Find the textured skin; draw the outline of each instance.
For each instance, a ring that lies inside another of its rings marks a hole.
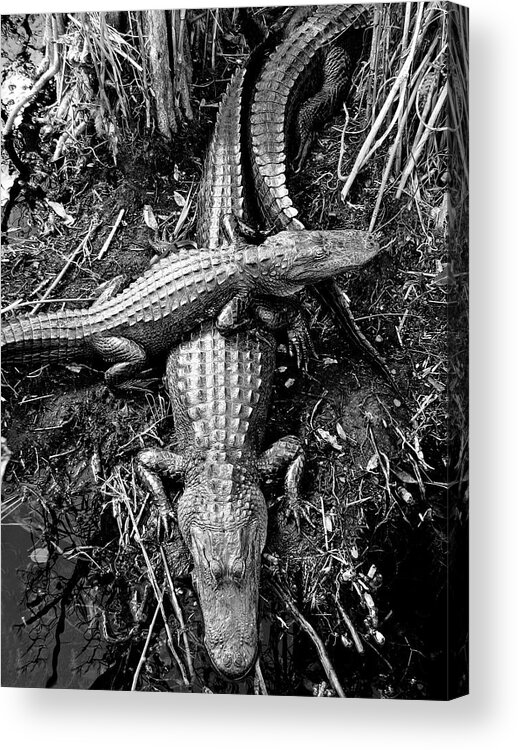
[[[286,26],[285,39],[275,50],[264,65],[256,85],[248,136],[251,154],[251,167],[253,172],[259,210],[267,226],[278,231],[284,228],[303,229],[286,184],[286,162],[288,154],[288,138],[295,132],[298,147],[293,166],[299,167],[306,154],[312,131],[320,126],[331,114],[337,102],[344,96],[351,72],[349,55],[337,41],[344,32],[353,29],[363,29],[369,26],[372,14],[371,6],[355,5],[315,7],[312,12],[301,8],[296,11]],[[313,291],[331,317],[341,328],[344,334],[383,374],[395,391],[399,391],[385,362],[357,326],[346,299],[335,280],[315,286]],[[321,78],[322,88],[306,99],[313,82]]]
[[[267,224],[278,230],[291,226],[298,213],[289,196],[286,181],[286,142],[295,114],[299,111],[299,139],[306,140],[310,132],[327,118],[347,85],[349,69],[344,51],[332,44],[347,30],[368,25],[370,9],[361,5],[320,6],[300,25],[289,23],[285,41],[278,46],[266,63],[256,86],[250,121],[250,135],[254,180],[263,217]],[[324,70],[324,87],[300,108],[321,68]],[[297,220],[295,227],[301,227]]]
[[[184,476],[184,490],[178,502],[178,524],[183,537],[193,556],[194,564],[193,578],[204,618],[206,647],[213,663],[220,673],[233,680],[243,677],[253,665],[257,654],[257,617],[261,556],[267,534],[267,508],[259,481],[291,465],[286,476],[286,493],[296,501],[296,488],[304,460],[299,440],[293,436],[286,437],[264,452],[259,452],[263,443],[275,361],[276,342],[270,334],[240,333],[224,339],[212,324],[208,323],[172,351],[167,361],[166,378],[173,407],[178,454],[149,450],[140,454],[141,473],[151,472],[149,486],[153,486],[153,473]]]
[[[288,466],[285,485],[287,494],[295,501],[304,459],[299,441],[294,437],[285,438],[261,454],[275,361],[272,336],[254,331],[223,336],[212,322],[206,322],[169,355],[166,371],[167,388],[171,394],[178,446],[183,449],[180,455],[162,451],[146,451],[139,456],[140,472],[163,512],[169,502],[159,479],[160,475],[182,476],[186,485],[178,503],[178,519],[182,535],[194,561],[193,579],[204,619],[206,648],[214,667],[228,679],[241,679],[253,668],[258,648],[257,622],[261,557],[267,533],[266,505],[259,483],[261,476],[268,476]],[[232,213],[231,195],[242,195],[242,175],[238,169],[227,170],[221,162],[227,153],[240,153],[240,137],[231,123],[241,122],[241,76],[237,75],[230,83],[222,103],[203,178],[213,187],[202,185],[196,237],[201,245],[215,249],[226,232],[235,230],[237,215]]]
[[[14,318],[5,322],[2,328],[2,357],[6,363],[68,361],[78,357],[99,355],[107,362],[133,362],[141,366],[149,358],[166,351],[188,331],[229,304],[234,297],[248,294],[290,296],[299,291],[303,285],[361,265],[375,255],[378,249],[374,238],[366,232],[316,232],[283,232],[269,238],[260,246],[253,245],[225,246],[212,251],[194,250],[164,259],[119,295],[85,311],[66,311]]]
[[[233,76],[221,103],[213,135],[206,158],[198,199],[197,245],[214,249],[225,241],[229,241],[228,232],[235,229],[236,220],[243,220],[244,209],[241,150],[241,106],[245,69],[239,69]],[[230,225],[226,232],[224,225],[226,219]]]
[[[173,407],[178,452],[147,450],[139,455],[140,472],[164,513],[172,511],[158,476],[181,476],[184,481],[184,490],[178,502],[178,524],[194,561],[193,579],[203,614],[207,651],[216,669],[228,678],[240,679],[253,667],[258,648],[257,625],[260,565],[267,532],[267,512],[260,481],[285,470],[285,493],[292,508],[296,509],[299,482],[304,462],[300,441],[294,436],[285,437],[262,452],[275,362],[275,342],[270,334],[253,330],[224,337],[213,323],[205,323],[169,355],[166,371],[166,380]],[[250,114],[242,109],[244,72],[240,71],[231,82],[222,103],[200,190],[197,232],[197,243],[214,249],[224,240],[233,241],[243,214],[243,175],[238,165],[247,163],[241,152],[242,129]]]

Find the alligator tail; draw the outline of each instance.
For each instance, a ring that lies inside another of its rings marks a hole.
[[[11,318],[2,322],[0,341],[2,365],[9,364],[19,365],[46,364],[52,362],[69,362],[80,356],[85,350],[85,341],[87,334],[85,327],[85,315],[83,310],[67,310],[62,312],[41,313],[37,315],[23,315]]]

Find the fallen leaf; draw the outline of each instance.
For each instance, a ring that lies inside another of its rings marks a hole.
[[[325,429],[319,428],[317,432],[321,439],[327,442],[336,450],[341,451],[342,447],[335,436]]]
[[[394,474],[405,484],[416,484],[417,480],[411,475],[405,471],[392,469]]]
[[[151,206],[146,204],[143,209],[143,215],[144,221],[147,226],[154,231],[158,231],[158,224]]]
[[[377,454],[373,454],[370,458],[368,462],[367,461],[366,471],[374,471],[377,467],[379,463],[379,459]]]
[[[62,218],[67,226],[71,226],[75,222],[75,218],[68,214],[61,203],[53,201],[47,199],[47,203],[52,210],[61,218]]]
[[[409,505],[414,505],[415,501],[412,495],[409,491],[404,488],[399,488],[399,494],[402,500]]]
[[[173,197],[176,203],[179,207],[181,207],[185,206],[186,201],[185,197],[176,191],[173,193]]]
[[[30,559],[34,562],[41,565],[45,565],[47,563],[49,556],[48,550],[45,548],[36,548],[30,555]]]
[[[336,430],[339,437],[343,439],[345,441],[348,439],[346,434],[341,424],[338,422],[336,426]]]

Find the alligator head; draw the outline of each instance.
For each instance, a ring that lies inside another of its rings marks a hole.
[[[267,239],[263,245],[267,255],[261,271],[261,276],[255,280],[261,291],[278,296],[284,296],[295,293],[308,284],[312,285],[327,279],[334,279],[337,275],[360,268],[374,258],[379,252],[380,248],[374,235],[365,230],[332,230],[283,231]],[[267,262],[271,262],[270,269]]]
[[[216,670],[227,679],[236,680],[244,678],[254,665],[258,651],[258,609],[261,556],[266,537],[266,503],[259,489],[254,486],[243,491],[247,496],[247,501],[232,509],[229,505],[218,506],[218,500],[203,498],[203,488],[193,501],[198,507],[203,503],[204,513],[187,514],[185,518],[179,513],[180,528],[193,556],[194,565],[192,577],[202,612],[205,632],[204,641],[207,652]],[[191,501],[183,495],[187,505]]]

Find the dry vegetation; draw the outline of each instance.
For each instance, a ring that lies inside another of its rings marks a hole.
[[[261,661],[253,677],[237,686],[215,676],[204,653],[199,609],[188,579],[188,555],[177,536],[167,544],[158,538],[154,514],[137,480],[132,460],[141,447],[168,445],[174,440],[169,405],[157,381],[122,399],[109,394],[91,368],[51,368],[21,376],[11,373],[4,388],[4,434],[12,454],[4,485],[3,520],[25,528],[33,540],[23,578],[27,590],[21,608],[26,652],[16,655],[22,681],[58,684],[62,634],[78,629],[85,646],[70,657],[78,678],[96,667],[96,688],[391,697],[445,697],[446,607],[453,602],[445,580],[452,560],[463,559],[466,513],[466,278],[467,168],[466,17],[444,3],[377,5],[371,47],[356,75],[346,106],[320,135],[303,173],[292,179],[292,196],[308,227],[369,227],[377,231],[385,251],[375,266],[348,283],[347,291],[360,326],[386,359],[403,395],[399,396],[343,342],[310,300],[307,304],[319,356],[304,376],[296,372],[289,358],[280,354],[271,418],[271,439],[296,430],[303,436],[308,457],[305,499],[309,518],[299,536],[276,499],[280,488],[273,485],[269,538],[264,563],[261,609]],[[65,19],[49,15],[46,69],[34,75],[39,93],[54,79],[55,91],[45,112],[28,96],[25,119],[43,116],[40,152],[31,152],[23,126],[14,126],[10,144],[25,166],[23,201],[12,209],[2,253],[4,312],[93,299],[99,283],[120,272],[132,278],[145,269],[164,241],[192,237],[194,198],[215,105],[235,65],[247,55],[234,11],[214,10],[169,16],[175,49],[192,55],[194,77],[189,102],[184,94],[188,74],[181,63],[173,78],[175,113],[172,144],[161,138],[160,114],[153,107],[149,62],[139,43],[149,28],[140,14],[129,14],[124,33],[113,28],[105,14],[91,13]],[[453,685],[467,680],[462,596],[457,602],[460,625],[452,640]],[[14,219],[29,216],[30,233],[17,234]],[[282,11],[256,9],[259,21]],[[3,134],[16,122],[12,109]]]

